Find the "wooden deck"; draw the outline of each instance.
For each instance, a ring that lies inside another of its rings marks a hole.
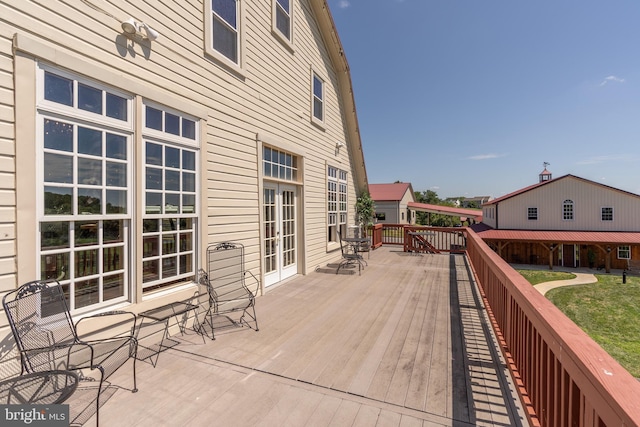
[[[473,426],[526,426],[527,422],[504,363],[501,359],[463,255],[403,253],[401,248],[385,246],[372,252],[363,274],[334,274],[336,266],[330,265],[304,277],[298,277],[271,290],[257,299],[258,333],[245,327],[218,331],[215,342],[192,333],[182,337],[179,345],[162,353],[155,369],[148,363],[138,362],[138,394],[119,389],[100,411],[100,423],[104,426]],[[131,387],[130,370],[124,367],[111,378],[113,384]]]

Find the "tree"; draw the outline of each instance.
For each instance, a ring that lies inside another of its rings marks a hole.
[[[417,212],[416,219],[416,223],[420,225],[444,226],[452,226],[460,224],[459,218],[446,215],[423,212]],[[455,203],[440,199],[437,193],[432,190],[427,190],[422,192],[414,191],[415,200],[419,203],[444,206],[455,207]]]
[[[419,203],[432,204],[437,205],[441,205],[443,202],[438,196],[436,192],[432,190],[427,190],[423,192],[414,191],[415,200]]]

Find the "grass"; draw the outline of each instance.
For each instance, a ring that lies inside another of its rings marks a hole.
[[[574,274],[565,272],[560,272],[540,270],[525,270],[519,269],[518,272],[524,277],[533,285],[535,285],[544,282],[559,280],[565,280],[572,279],[576,277]]]
[[[581,328],[605,350],[636,378],[640,378],[640,277],[627,277],[627,283],[623,285],[621,276],[597,275],[598,283],[558,288],[548,291],[546,297]]]

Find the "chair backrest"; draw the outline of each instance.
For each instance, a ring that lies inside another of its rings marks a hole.
[[[244,248],[242,244],[236,243],[226,242],[211,246],[207,250],[207,273],[212,292],[216,300],[227,300],[246,295],[244,260]]]
[[[20,352],[24,369],[28,371],[40,371],[46,369],[56,369],[60,366],[51,366],[52,360],[51,354],[46,351],[32,351],[38,349],[45,349],[54,345],[71,345],[77,341],[77,336],[62,286],[55,280],[48,281],[32,281],[5,295],[3,299],[3,304],[17,347]]]

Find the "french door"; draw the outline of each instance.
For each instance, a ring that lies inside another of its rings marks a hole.
[[[295,186],[271,183],[264,183],[263,214],[265,230],[263,241],[264,256],[265,288],[297,274],[297,243],[296,190]]]

